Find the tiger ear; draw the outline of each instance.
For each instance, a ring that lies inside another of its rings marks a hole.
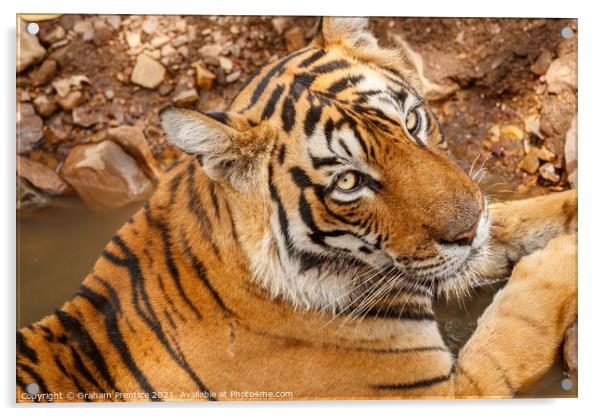
[[[353,49],[371,48],[377,46],[377,41],[373,34],[368,29],[368,19],[361,17],[322,17],[320,23],[317,35],[313,42],[313,46],[325,49],[336,46],[341,46]]]
[[[228,182],[236,189],[241,190],[251,187],[256,181],[259,167],[262,159],[268,152],[267,146],[270,141],[270,135],[265,133],[265,129],[252,129],[243,132],[239,131],[227,124],[229,117],[227,113],[219,113],[208,115],[195,111],[169,107],[160,113],[161,124],[169,141],[185,152],[196,157],[200,162],[205,172],[212,180],[220,182]]]

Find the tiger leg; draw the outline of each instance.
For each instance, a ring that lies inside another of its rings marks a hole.
[[[482,278],[491,279],[507,276],[510,269],[520,258],[536,251],[546,246],[551,239],[560,235],[573,233],[577,231],[577,193],[574,189],[573,190],[522,200],[491,204],[490,208],[491,222],[490,241],[489,245],[490,253],[489,261],[483,263],[480,273]]]
[[[575,320],[577,312],[577,234],[556,237],[543,249],[521,259],[515,267],[508,283],[496,296],[479,320],[476,331],[459,353],[456,369],[455,388],[456,397],[505,397],[513,395],[515,391],[540,377],[551,365],[568,326]]]

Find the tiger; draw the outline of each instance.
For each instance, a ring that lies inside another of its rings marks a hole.
[[[510,397],[543,374],[551,366],[567,327],[577,319],[577,197],[575,189],[523,200],[489,203],[477,185],[451,158],[448,145],[434,113],[422,97],[419,82],[403,51],[379,45],[365,18],[323,18],[315,39],[306,47],[262,68],[247,81],[226,111],[205,114],[189,109],[167,107],[160,112],[161,123],[169,141],[184,152],[180,160],[163,175],[153,196],[111,239],[74,296],[53,314],[17,331],[16,386],[17,402],[72,401],[179,401]],[[474,333],[455,357],[443,340],[432,308],[438,296],[462,297],[476,284],[511,274],[479,320]]]

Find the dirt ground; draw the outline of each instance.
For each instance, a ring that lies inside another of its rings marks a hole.
[[[318,19],[313,17],[97,16],[65,15],[54,19],[40,22],[37,37],[45,51],[44,55],[17,74],[18,128],[32,134],[17,136],[17,151],[21,156],[21,184],[27,197],[38,194],[44,202],[47,197],[80,190],[78,183],[66,174],[65,160],[75,146],[105,140],[107,128],[130,125],[142,131],[152,155],[143,157],[142,165],[155,158],[163,170],[179,155],[165,140],[159,126],[158,111],[173,103],[206,111],[222,111],[248,76],[258,68],[276,60],[305,45],[316,32]],[[383,45],[398,44],[402,38],[424,61],[424,77],[446,91],[431,99],[454,154],[463,166],[477,175],[487,193],[507,192],[510,197],[538,194],[568,188],[566,164],[564,157],[565,139],[577,110],[576,66],[577,54],[577,20],[555,19],[373,18],[370,25]],[[133,82],[133,70],[140,55],[147,55],[164,67],[166,72],[156,86],[143,87]],[[37,164],[27,164],[26,158],[58,174],[52,187],[39,177],[49,173]],[[67,81],[67,97],[55,82]],[[198,74],[201,70],[210,71],[207,79]],[[126,152],[138,156],[125,145]],[[29,205],[22,196],[22,207]]]

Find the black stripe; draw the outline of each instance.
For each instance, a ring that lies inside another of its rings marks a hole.
[[[254,90],[249,103],[243,111],[245,111],[249,109],[256,104],[259,99],[267,87],[272,78],[277,74],[280,74],[284,72],[285,65],[290,61],[296,57],[307,52],[307,49],[302,49],[282,59],[276,63],[274,65],[263,77],[259,82]]]
[[[305,68],[311,65],[315,62],[321,58],[326,54],[325,50],[318,50],[315,52],[310,56],[301,62],[298,67],[301,68]]]
[[[386,384],[381,384],[373,385],[374,388],[388,390],[408,390],[425,387],[429,387],[450,380],[451,376],[451,372],[449,374],[429,379],[426,379],[414,382],[408,383]]]
[[[310,88],[316,77],[316,76],[309,73],[303,73],[299,74],[295,74],[291,85],[290,95],[292,95],[293,100],[296,101],[300,98],[303,93],[310,90]]]
[[[39,387],[39,393],[44,395],[49,393],[47,386],[44,379],[31,367],[23,363],[17,362],[17,368],[22,370],[30,376]],[[36,401],[39,401],[39,398],[36,398]],[[48,401],[50,400],[45,400]]]
[[[286,133],[290,133],[295,124],[296,110],[293,102],[290,97],[286,97],[284,101],[281,113],[281,117],[283,125],[283,128]]]
[[[195,254],[193,253],[189,243],[185,236],[182,233],[182,240],[185,254],[190,260],[192,265],[195,272],[196,277],[202,282],[220,308],[221,308],[229,315],[234,315],[231,309],[226,306],[218,292],[215,289],[209,280],[207,276],[206,269],[203,264]]]
[[[151,330],[175,362],[188,374],[199,389],[207,394],[210,400],[216,400],[206,387],[199,377],[190,366],[184,356],[176,354],[173,348],[167,339],[162,327],[161,322],[158,318],[151,303],[145,287],[145,283],[139,260],[119,235],[115,235],[112,240],[121,250],[125,257],[121,259],[123,263],[122,265],[127,268],[130,275],[133,297],[132,302],[137,313]]]
[[[89,383],[96,387],[99,391],[103,390],[96,380],[86,367],[83,361],[80,356],[75,349],[71,346],[70,350],[75,364],[75,367]],[[81,386],[78,386],[82,392],[87,390],[81,388]]]
[[[342,59],[336,60],[311,68],[312,73],[323,74],[333,72],[337,70],[349,67],[351,65],[347,60]]]
[[[322,108],[319,106],[315,106],[312,104],[307,113],[304,123],[304,131],[307,137],[312,135],[317,124],[320,120],[322,112]]]
[[[117,390],[113,379],[109,371],[106,363],[101,353],[96,344],[91,337],[78,320],[65,312],[61,311],[57,311],[56,315],[67,333],[69,334],[69,338],[76,342],[77,347],[90,359],[102,377],[113,391]],[[100,309],[106,310],[112,308],[105,298],[95,293],[86,286],[82,284],[75,295],[88,300],[97,310]]]
[[[21,332],[17,332],[16,335],[17,350],[17,354],[21,354],[34,364],[38,364],[39,360],[38,356],[35,350],[30,347],[27,343],[25,337]]]
[[[284,85],[280,84],[275,88],[270,97],[262,113],[261,118],[264,120],[269,119],[273,115],[276,106],[284,90]]]
[[[275,186],[273,182],[273,168],[271,164],[268,166],[268,170],[269,188],[271,197],[276,204],[277,208],[280,228],[285,240],[285,244],[287,248],[291,248],[292,242],[289,232],[289,224],[285,209],[280,199],[279,193]]]
[[[335,95],[355,85],[365,78],[361,75],[356,76],[349,76],[335,82],[328,88],[328,93]]]

